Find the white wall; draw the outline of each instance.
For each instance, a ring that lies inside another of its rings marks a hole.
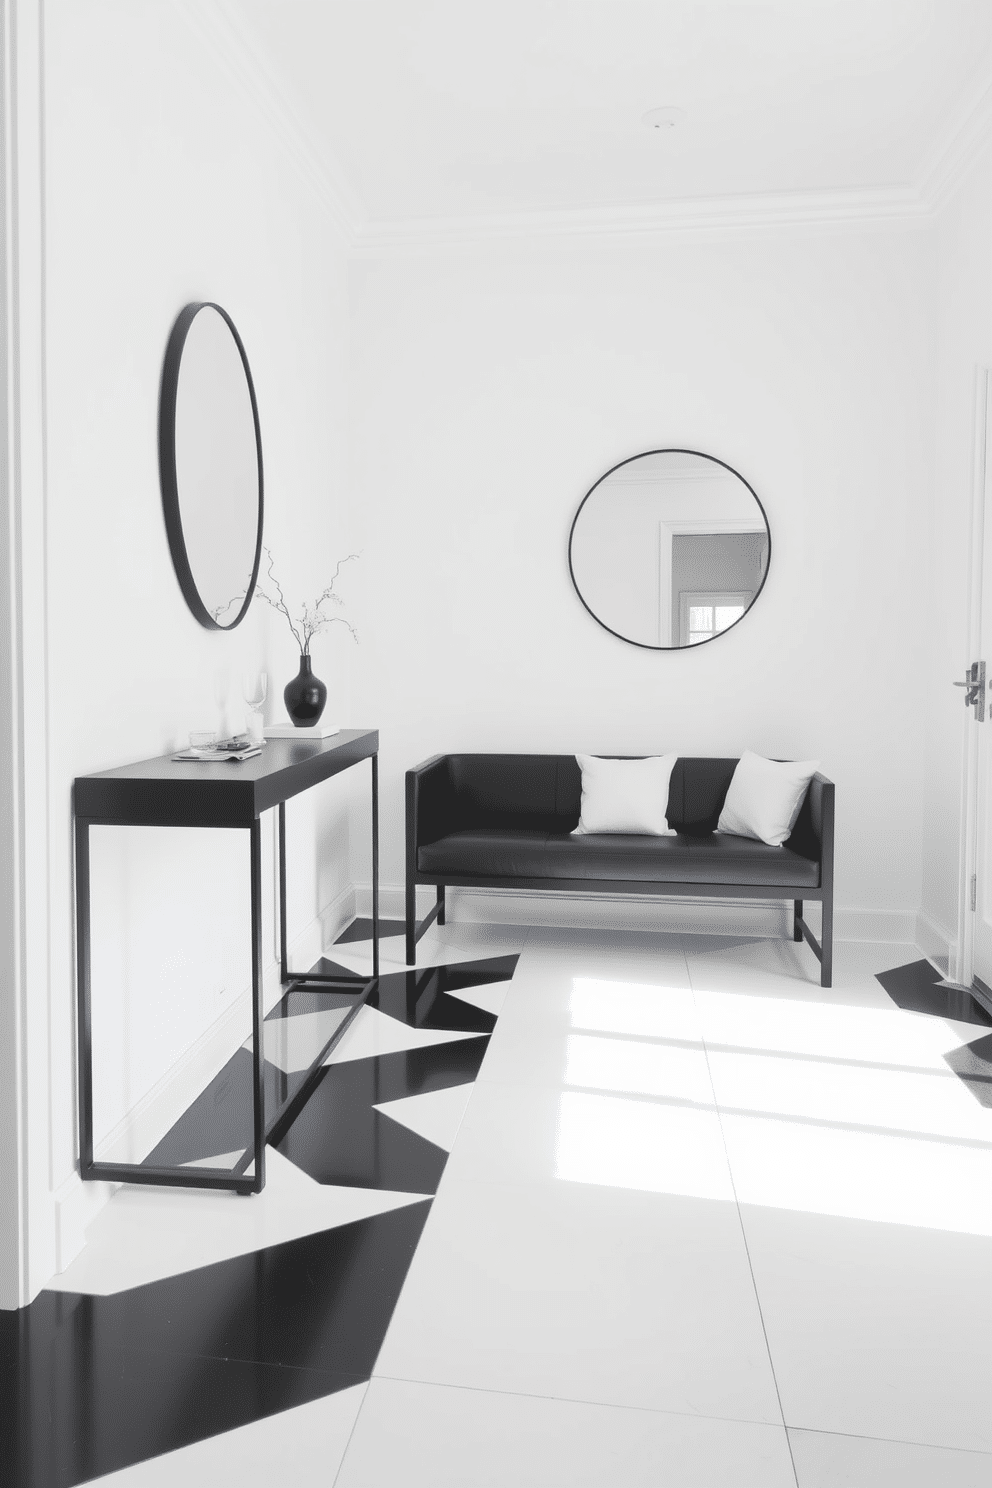
[[[296,671],[298,653],[288,633],[261,611],[230,635],[203,631],[186,610],[171,566],[161,511],[156,434],[159,381],[166,338],[178,310],[190,300],[214,299],[228,310],[242,334],[256,383],[266,469],[266,532],[288,593],[313,598],[351,543],[344,490],[346,427],[346,258],[338,232],[227,60],[205,43],[183,6],[115,0],[54,0],[47,6],[48,536],[52,973],[50,1180],[64,1263],[70,1258],[93,1194],[73,1178],[77,1155],[70,798],[73,776],[171,750],[195,727],[214,726],[223,694],[239,690],[242,665],[267,666],[275,694]],[[246,990],[247,834],[95,830],[93,859],[98,1141],[112,1132]],[[298,938],[347,899],[349,784],[344,779],[290,808],[290,935]],[[329,710],[350,717],[351,642],[341,627],[314,647],[314,670],[330,684]],[[223,1058],[237,1045],[250,1012],[243,998]],[[266,959],[272,968],[274,910],[266,916]]]
[[[975,657],[968,655],[968,609],[976,372],[992,362],[992,142],[977,158],[940,216],[937,232],[938,351],[937,355],[934,498],[929,550],[927,685],[924,714],[927,752],[922,903],[926,931],[936,942],[953,942],[957,933],[963,739],[966,718],[960,690],[951,686]]]
[[[651,243],[519,246],[368,259],[354,269],[355,443],[353,469],[370,575],[358,710],[383,728],[384,882],[402,883],[402,772],[432,752],[465,749],[738,754],[744,747],[783,757],[817,757],[838,788],[837,903],[871,915],[863,924],[906,926],[919,905],[922,678],[920,674],[931,448],[933,256],[925,230],[891,229],[732,235]],[[774,544],[767,587],[745,622],[702,650],[658,654],[623,645],[593,623],[570,588],[565,551],[570,522],[585,491],[617,460],[666,445],[697,449],[724,459],[752,484],[766,508]]]

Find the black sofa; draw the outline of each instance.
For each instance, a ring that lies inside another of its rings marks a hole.
[[[570,836],[580,815],[581,773],[574,755],[457,754],[435,756],[406,773],[406,958],[415,965],[416,943],[433,921],[444,924],[445,886],[657,895],[794,900],[794,940],[806,939],[821,963],[821,986],[832,985],[834,784],[818,773],[813,777],[791,836],[781,848],[714,831],[737,760],[702,757],[679,758],[672,773],[667,815],[677,837],[601,834]],[[436,905],[418,927],[416,919],[416,885],[436,886]],[[802,916],[805,899],[822,902],[822,937],[818,943]]]

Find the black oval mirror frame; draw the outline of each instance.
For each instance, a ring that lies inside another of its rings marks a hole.
[[[618,463],[609,469],[593,484],[580,503],[570,528],[568,546],[569,575],[577,596],[585,609],[601,628],[628,644],[644,649],[663,651],[686,650],[719,638],[740,624],[757,600],[765,584],[770,566],[772,545],[771,532],[764,506],[748,481],[730,465],[714,456],[698,451],[679,448],[645,450]],[[598,489],[616,472],[639,460],[656,455],[689,456],[708,461],[734,476],[749,493],[761,514],[767,536],[767,553],[760,581],[742,615],[725,629],[716,631],[704,641],[696,641],[691,645],[665,646],[634,639],[613,628],[602,619],[587,601],[580,588],[573,563],[573,545],[577,526],[586,504]]]
[[[177,318],[169,337],[164,358],[159,411],[159,454],[160,480],[166,529],[172,561],[182,594],[193,616],[205,628],[225,631],[234,629],[244,618],[251,604],[259,569],[262,545],[264,508],[262,448],[256,396],[250,368],[244,346],[232,319],[221,306],[213,302],[194,302],[185,306]],[[253,568],[244,601],[233,620],[224,626],[207,608],[199,592],[192,570],[183,529],[176,459],[176,417],[180,372],[186,339],[198,313],[207,308],[216,311],[227,325],[241,359],[248,391],[254,428],[258,478],[258,509]]]

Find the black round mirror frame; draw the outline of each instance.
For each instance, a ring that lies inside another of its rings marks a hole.
[[[675,447],[647,450],[619,462],[605,472],[593,485],[582,499],[573,519],[569,532],[568,555],[569,575],[577,596],[587,612],[599,626],[625,643],[639,648],[660,651],[696,650],[699,645],[710,644],[739,625],[756,602],[765,584],[771,563],[772,542],[770,525],[763,505],[750,483],[733,467],[716,457],[699,451]],[[583,596],[576,579],[572,561],[572,548],[575,531],[583,509],[598,487],[617,471],[637,460],[656,454],[692,455],[720,466],[741,481],[756,502],[764,521],[768,539],[768,551],[764,574],[751,602],[741,617],[726,629],[716,633],[706,641],[699,642],[692,646],[659,646],[632,639],[611,628],[592,609]]]
[[[170,334],[164,358],[159,411],[159,466],[164,515],[171,557],[182,594],[193,616],[204,628],[231,631],[243,620],[251,604],[258,575],[262,547],[264,506],[262,450],[259,419],[254,385],[245,349],[237,329],[228,313],[216,302],[192,302],[181,310]],[[189,561],[182,524],[176,465],[175,422],[180,371],[185,342],[196,315],[205,308],[213,309],[221,316],[229,328],[242,362],[249,394],[255,433],[258,474],[258,515],[254,559],[251,578],[242,606],[229,624],[223,625],[208,611],[199,594]]]

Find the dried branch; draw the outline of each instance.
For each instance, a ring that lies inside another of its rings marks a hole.
[[[332,624],[340,623],[346,626],[357,644],[359,638],[357,629],[347,620],[339,616],[325,616],[320,618],[312,626],[307,637],[307,648],[305,654],[309,654],[309,645],[313,637],[321,633]]]
[[[212,618],[218,623],[223,614],[236,604],[240,605],[244,603],[245,598],[249,590],[252,575],[250,573],[248,577],[248,582],[245,587],[225,603],[209,611]]]
[[[359,554],[352,554],[339,561],[330,582],[312,606],[304,602],[299,620],[294,621],[274,570],[274,560],[269,548],[264,548],[268,563],[268,576],[279,598],[274,600],[259,583],[256,587],[256,596],[261,599],[284,616],[302,655],[309,656],[311,640],[333,623],[341,623],[347,626],[357,644],[358,634],[354,626],[342,617],[322,614],[320,606],[329,600],[340,606],[343,602],[334,591],[334,586],[343,564],[357,558]]]
[[[245,590],[233,597],[225,603],[209,611],[211,617],[215,622],[219,622],[221,616],[234,605],[243,603],[245,596]]]
[[[315,603],[315,612],[320,610],[320,606],[327,600],[331,600],[338,605],[342,605],[343,601],[333,590],[343,564],[357,559],[359,555],[353,553],[339,561],[329,583]]]
[[[267,546],[264,550],[268,563],[268,578],[274,586],[278,596],[277,600],[272,599],[259,583],[256,587],[256,595],[284,616],[289,626],[294,638],[302,653],[304,649],[304,643],[291,615],[282,590],[274,571],[274,558]]]

